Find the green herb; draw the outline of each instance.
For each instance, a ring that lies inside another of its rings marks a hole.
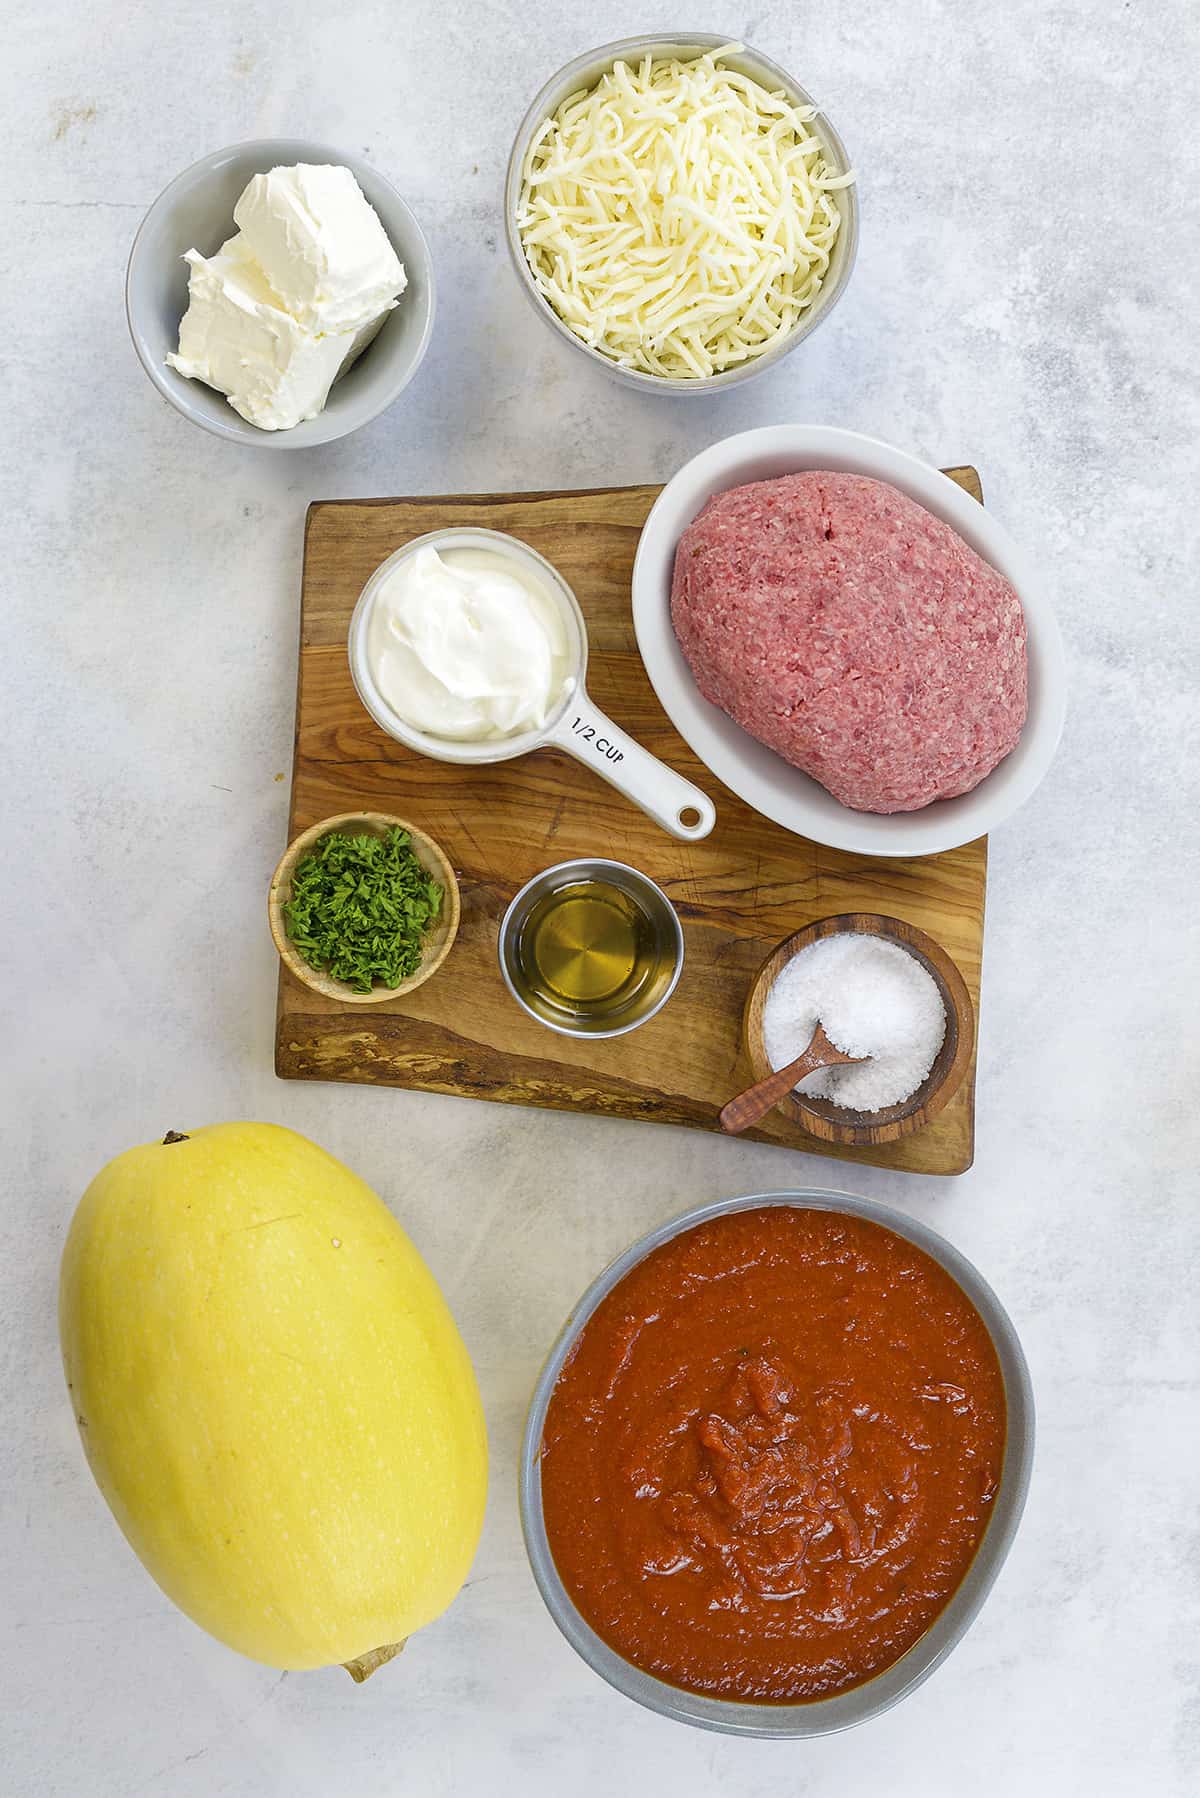
[[[374,981],[393,988],[417,970],[422,956],[422,936],[439,914],[444,892],[413,853],[408,831],[392,825],[385,836],[328,834],[298,864],[292,876],[291,897],[282,908],[288,935],[307,964],[344,982],[359,993],[370,993]]]

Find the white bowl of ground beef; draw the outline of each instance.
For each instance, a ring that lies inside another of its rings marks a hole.
[[[1037,572],[995,519],[945,475],[892,447],[834,427],[774,426],[729,437],[693,459],[665,486],[643,529],[633,574],[633,611],[639,649],[657,695],[678,731],[716,776],[757,811],[804,837],[845,851],[901,857],[939,853],[983,835],[1014,811],[1041,781],[1057,748],[1065,712],[1063,653],[1057,625]]]

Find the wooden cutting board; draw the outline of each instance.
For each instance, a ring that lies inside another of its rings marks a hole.
[[[986,874],[986,838],[937,857],[903,861],[864,858],[817,846],[765,820],[728,791],[693,755],[666,718],[641,667],[630,613],[630,576],[640,529],[660,489],[650,486],[592,491],[315,503],[307,516],[290,836],[332,814],[369,808],[408,817],[440,841],[460,877],[463,911],[458,941],[439,974],[402,1002],[354,1008],[317,995],[280,968],[275,1069],[281,1077],[364,1082],[714,1129],[720,1105],[752,1079],[740,1037],[743,1006],[755,972],[778,940],[823,915],[859,910],[892,913],[931,933],[956,959],[978,1012]],[[558,567],[579,598],[589,629],[588,686],[594,700],[652,751],[709,792],[717,805],[717,828],[701,843],[676,842],[585,767],[554,749],[475,771],[418,757],[380,731],[357,701],[347,665],[346,634],[356,597],[376,564],[411,538],[439,527],[480,524],[520,536]],[[685,933],[685,965],[676,993],[660,1015],[627,1036],[599,1042],[560,1037],[524,1015],[503,986],[496,962],[497,925],[512,894],[533,874],[558,861],[596,853],[630,863],[662,885],[678,909]],[[821,1144],[775,1112],[748,1136],[756,1140],[927,1174],[960,1174],[973,1157],[974,1058],[966,1082],[944,1112],[920,1133],[884,1148],[856,1150]],[[978,499],[983,499],[974,469],[946,471]]]

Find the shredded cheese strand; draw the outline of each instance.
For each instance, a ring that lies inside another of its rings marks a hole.
[[[842,220],[835,194],[855,178],[832,170],[825,146],[808,128],[815,113],[721,62],[743,47],[733,43],[687,62],[646,57],[636,67],[618,61],[591,90],[577,90],[535,133],[525,159],[517,225],[536,288],[579,340],[628,368],[670,379],[701,379],[761,356],[792,328],[821,290]]]

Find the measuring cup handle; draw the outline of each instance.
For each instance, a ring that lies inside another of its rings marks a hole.
[[[584,691],[573,697],[548,738],[622,791],[672,836],[685,840],[700,840],[712,831],[716,815],[712,801],[701,790],[661,762],[594,706]]]

